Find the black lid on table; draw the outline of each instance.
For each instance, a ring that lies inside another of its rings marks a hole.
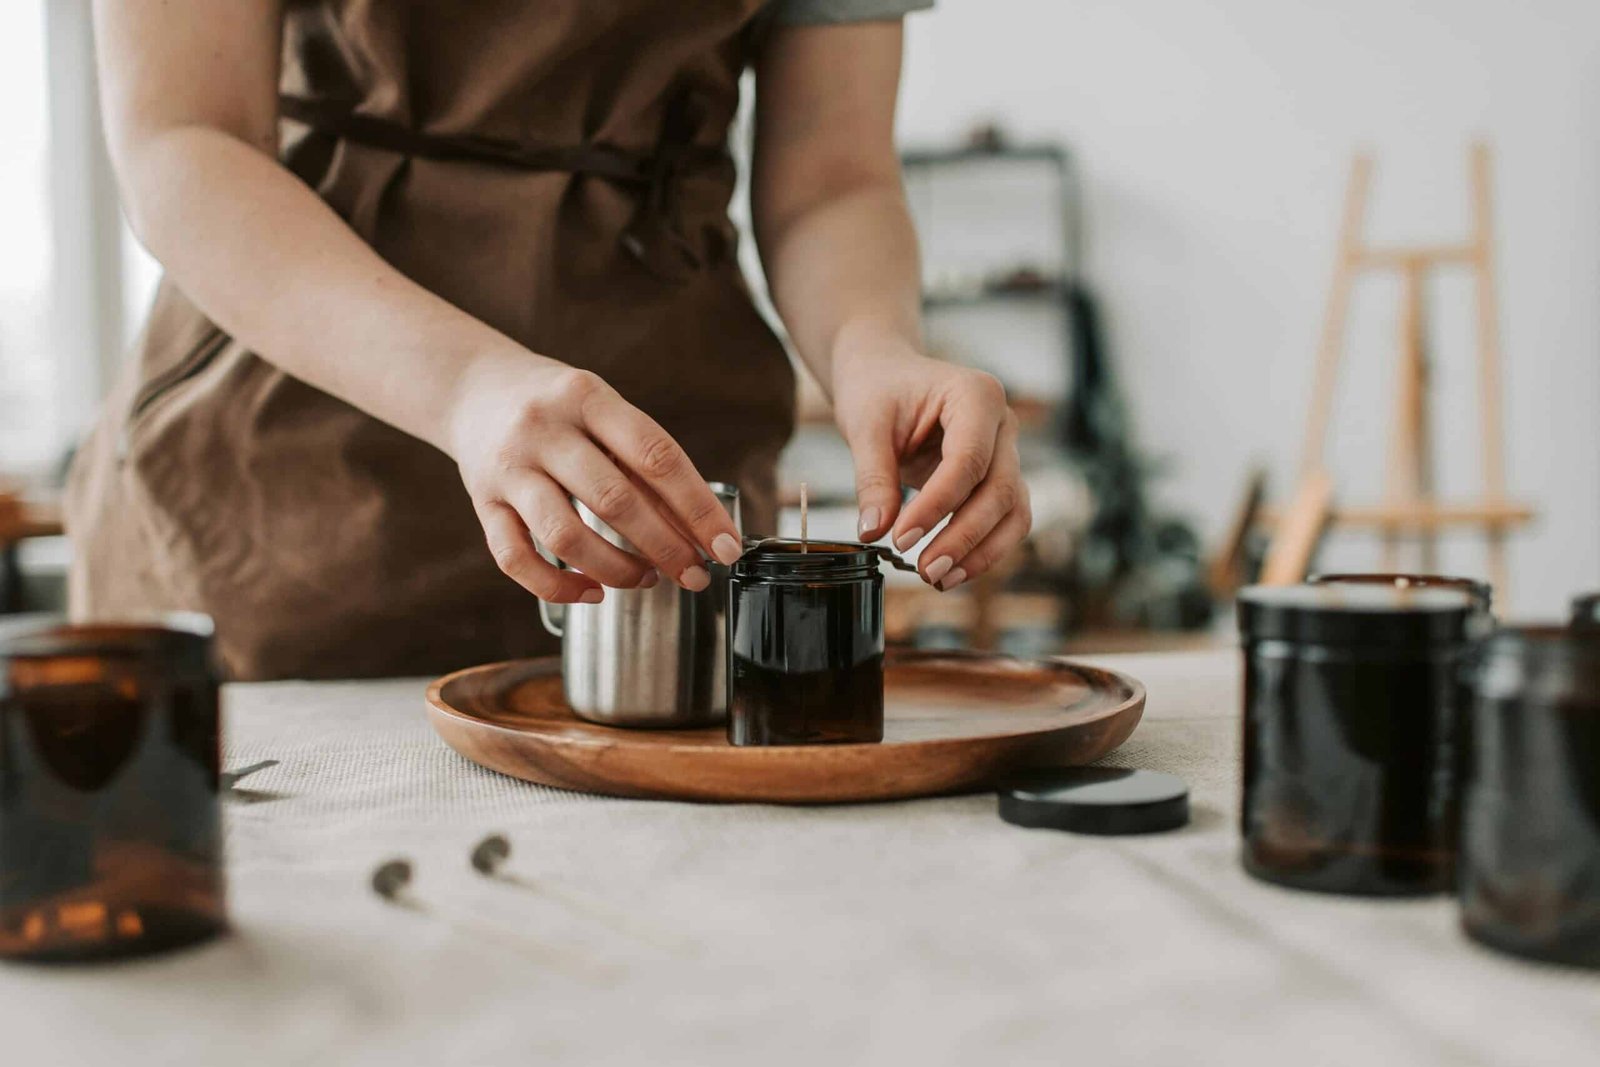
[[[1456,589],[1399,587],[1390,585],[1329,583],[1317,585],[1247,587],[1238,595],[1238,622],[1241,635],[1248,640],[1271,639],[1310,643],[1345,644],[1431,644],[1464,641],[1469,635],[1476,602],[1471,594]]]
[[[1008,780],[999,787],[999,815],[1004,821],[1024,827],[1057,829],[1086,834],[1117,835],[1157,832],[1181,827],[1189,822],[1188,789],[1180,779],[1164,773],[1126,768],[1082,767],[1033,771]]]

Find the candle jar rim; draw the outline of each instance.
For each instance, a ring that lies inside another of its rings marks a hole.
[[[873,547],[857,542],[777,539],[773,538],[755,544],[732,566],[734,578],[801,582],[850,580],[877,575],[879,558]]]
[[[1469,588],[1488,584],[1479,580],[1461,576],[1429,573],[1336,571],[1317,573],[1306,578],[1306,584],[1348,583],[1409,585],[1425,587],[1430,586]]]
[[[1434,588],[1462,590],[1480,598],[1487,607],[1492,601],[1492,588],[1489,583],[1476,579],[1454,575],[1395,572],[1324,572],[1309,576],[1306,580],[1307,585],[1364,585],[1395,588],[1400,590]]]
[[[1366,645],[1425,645],[1458,643],[1467,639],[1478,601],[1466,590],[1440,587],[1406,588],[1370,583],[1327,583],[1290,586],[1252,586],[1240,591],[1238,598],[1239,631],[1245,640],[1283,640],[1311,644]]]
[[[175,612],[152,616],[79,623],[61,622],[10,636],[0,642],[0,658],[19,659],[37,659],[67,656],[144,656],[185,648],[208,649],[215,627],[209,616],[199,613]]]

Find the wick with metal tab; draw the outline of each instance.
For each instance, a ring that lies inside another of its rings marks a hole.
[[[470,855],[470,865],[476,872],[505,884],[540,894],[609,928],[612,932],[650,945],[664,951],[687,955],[697,951],[697,946],[690,941],[667,931],[655,929],[637,920],[634,916],[577,892],[568,890],[544,878],[536,882],[506,869],[504,865],[511,855],[511,845],[503,834],[493,834],[479,842]]]
[[[589,979],[605,979],[611,977],[611,969],[584,958],[529,939],[508,928],[456,915],[447,914],[417,897],[412,889],[414,869],[411,861],[403,857],[389,860],[379,865],[371,874],[369,884],[372,890],[388,904],[441,921],[454,929],[537,962],[548,965],[573,977]]]

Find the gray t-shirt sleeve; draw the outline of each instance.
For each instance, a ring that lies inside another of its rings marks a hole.
[[[766,13],[776,25],[810,25],[893,19],[899,18],[910,12],[930,8],[934,5],[934,0],[770,0]]]

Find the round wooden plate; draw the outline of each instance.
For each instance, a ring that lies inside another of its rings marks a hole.
[[[573,790],[627,797],[722,802],[822,803],[885,800],[981,789],[1010,771],[1041,765],[1075,765],[1090,762],[1119,746],[1137,726],[1146,700],[1143,685],[1125,675],[1057,660],[1023,660],[969,653],[890,651],[885,666],[885,740],[880,744],[767,747],[731,747],[722,728],[652,731],[609,728],[578,719],[563,700],[558,657],[512,661],[466,669],[434,681],[427,693],[429,720],[442,739],[463,756],[487,768],[525,780]]]

